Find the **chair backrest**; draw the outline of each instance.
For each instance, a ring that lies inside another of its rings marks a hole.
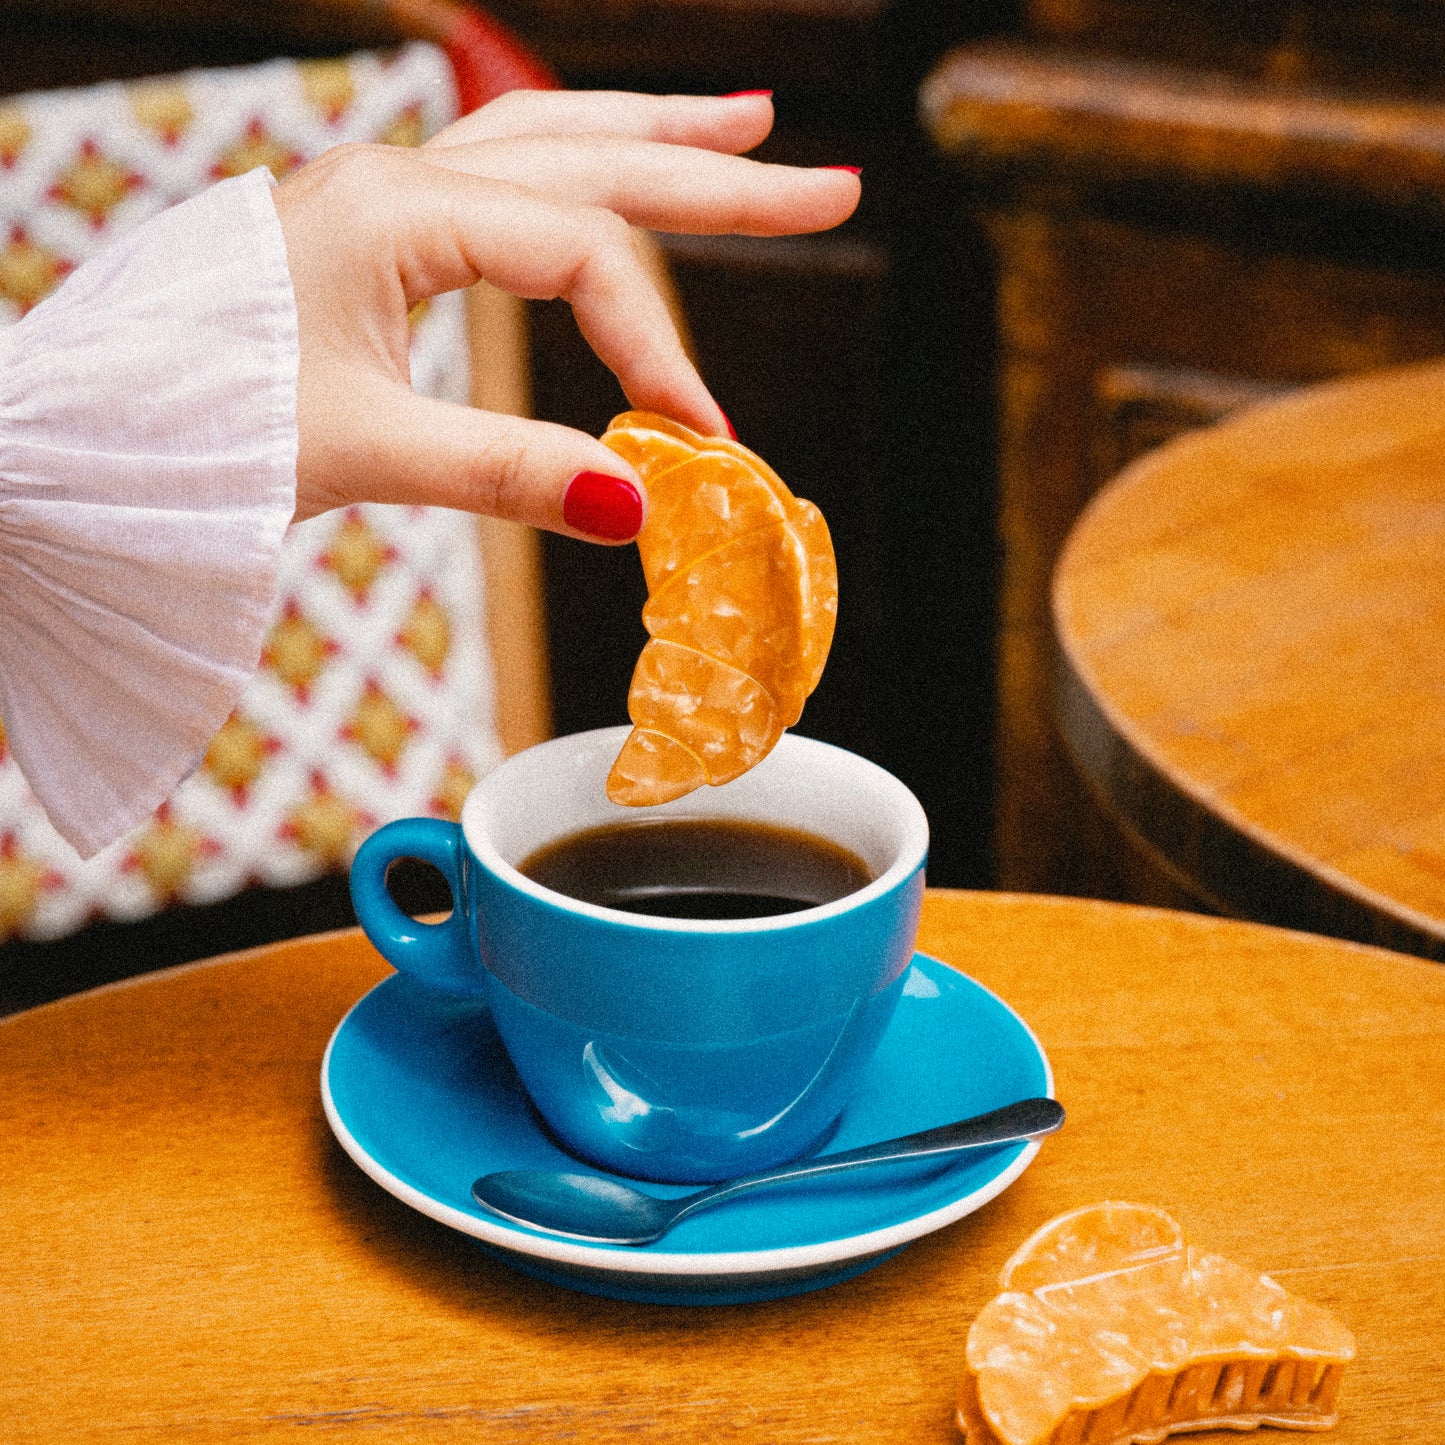
[[[293,527],[283,553],[280,600],[261,669],[197,771],[147,825],[84,864],[53,833],[0,740],[0,938],[57,939],[97,919],[134,920],[176,905],[210,904],[257,885],[285,889],[343,868],[366,831],[391,817],[426,812],[453,816],[471,783],[506,752],[546,735],[549,726],[536,538],[520,529],[489,523],[479,536],[475,519],[439,509],[363,506]],[[415,42],[395,53],[268,63],[0,99],[0,325],[15,319],[112,235],[223,176],[265,163],[279,174],[343,140],[416,143],[484,96],[485,66],[475,58],[478,18],[449,5],[413,6],[447,47]],[[439,297],[414,315],[412,375],[418,390],[523,412],[528,404],[525,312],[516,300],[482,287],[476,295]],[[512,64],[499,78],[528,84],[526,67]],[[202,946],[208,953],[248,940],[221,936]],[[468,322],[477,336],[469,368]]]

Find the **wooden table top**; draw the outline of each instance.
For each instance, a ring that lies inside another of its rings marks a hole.
[[[1033,1024],[1051,1058],[1070,1120],[1013,1188],[979,1211],[844,1285],[776,1302],[709,1309],[635,1305],[575,1294],[525,1278],[373,1186],[334,1145],[319,1107],[318,1068],[328,1034],[350,1004],[389,970],[355,932],[278,945],[77,996],[0,1022],[0,1432],[7,1442],[292,1439],[394,1441],[956,1442],[952,1407],[967,1328],[1016,1243],[1055,1212],[1107,1197],[1157,1203],[1172,1211],[1197,1243],[1259,1269],[1338,1313],[1356,1333],[1360,1356],[1345,1377],[1338,1444],[1445,1440],[1444,1216],[1439,1197],[1445,1142],[1445,971],[1417,959],[1255,925],[1081,900],[931,893],[919,945],[993,987]]]
[[[1053,580],[1061,723],[1071,751],[1102,803],[1199,898],[1226,913],[1445,958],[1445,367],[1432,363],[1310,388],[1175,441],[1134,463],[1097,496],[1075,525]]]

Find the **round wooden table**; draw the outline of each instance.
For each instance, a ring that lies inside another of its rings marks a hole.
[[[1445,1440],[1442,1160],[1445,1155],[1445,970],[1370,948],[1223,920],[1081,900],[931,893],[919,945],[993,987],[1033,1024],[1052,1060],[1069,1121],[1020,1180],[997,1200],[855,1280],[791,1300],[710,1309],[633,1305],[576,1294],[526,1278],[376,1188],[333,1144],[318,1101],[318,1067],[328,1035],[347,1007],[388,969],[355,932],[297,941],[128,982],[0,1022],[0,1433],[7,1443],[157,1440],[567,1441],[956,1442],[952,1408],[966,1330],[1015,1244],[1056,1211],[1108,1197],[1162,1204],[1198,1243],[1254,1267],[1338,1313],[1356,1333],[1360,1356],[1345,1376],[1338,1444]]]
[[[1445,364],[1431,363],[1308,389],[1170,443],[1130,466],[1096,497],[1075,525],[1054,577],[1060,722],[1073,758],[1105,810],[1195,898],[1221,912],[1445,958]]]

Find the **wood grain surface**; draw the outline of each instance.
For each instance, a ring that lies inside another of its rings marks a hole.
[[[1062,725],[1077,763],[1110,809],[1220,911],[1445,957],[1445,653],[1438,644],[1445,628],[1445,366],[1434,362],[1306,391],[1183,438],[1138,461],[1092,501],[1072,532],[1054,580],[1055,623],[1061,655]]]
[[[1175,183],[1239,186],[1344,194],[1352,201],[1438,210],[1441,181],[1445,179],[1445,107],[1437,99],[1318,89],[1199,68],[1163,66],[1141,59],[1051,52],[1016,41],[990,41],[959,48],[939,64],[920,92],[923,121],[946,153],[977,163],[1033,164],[1103,178],[1163,178]]]
[[[1158,902],[1188,898],[1178,880],[1137,851],[1082,793],[1059,738],[1053,708],[1050,579],[1067,532],[1096,488],[1144,442],[1162,440],[1264,393],[1445,354],[1445,290],[1438,265],[1441,187],[1421,178],[1445,164],[1445,109],[1439,82],[1445,15],[1438,5],[1351,4],[1336,0],[1029,0],[1024,37],[973,42],[939,59],[921,92],[921,115],[967,191],[960,227],[985,222],[997,257],[999,570],[994,884],[1010,889]]]
[[[1291,386],[1445,354],[1445,290],[1437,274],[1256,251],[1204,235],[1144,229],[1090,215],[1021,208],[992,218],[1000,260],[1000,480],[998,525],[1003,548],[999,583],[996,849],[1001,884],[1026,891],[1095,893],[1093,872],[1079,867],[1078,814],[1069,801],[1073,773],[1058,741],[1052,697],[1050,582],[1069,529],[1107,474],[1108,459],[1126,453],[1136,439],[1137,420],[1117,399],[1121,381],[1142,382],[1143,358],[1169,358],[1168,367],[1151,360],[1148,368],[1175,393],[1175,407],[1158,393],[1152,407],[1155,438],[1199,421],[1210,392],[1221,409],[1268,386]]]
[[[1438,93],[1445,50],[1445,29],[1435,0],[1372,0],[1366,5],[1354,0],[1024,0],[1028,30],[1043,38],[1081,46],[1102,47],[1223,70],[1240,71],[1299,86],[1352,83],[1373,90],[1417,87]]]
[[[1019,1182],[992,1204],[857,1279],[818,1293],[760,1305],[704,1309],[630,1305],[571,1293],[524,1278],[374,1187],[331,1142],[318,1101],[318,1066],[327,1037],[347,1007],[388,969],[354,932],[279,945],[62,1001],[0,1023],[0,1435],[14,1444],[132,1440],[619,1441],[954,1442],[953,1399],[967,1328],[1015,1244],[1053,1213],[1104,1197],[1161,1203],[1194,1238],[1338,1312],[1358,1335],[1359,1359],[1345,1379],[1338,1445],[1445,1439],[1440,1272],[1445,1266],[1439,1163],[1445,1143],[1445,970],[1368,948],[1228,921],[1076,900],[936,892],[927,899],[921,945],[993,987],[1033,1024],[1052,1060],[1070,1121]]]

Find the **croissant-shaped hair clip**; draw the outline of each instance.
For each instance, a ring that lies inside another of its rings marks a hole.
[[[837,611],[837,570],[828,526],[814,504],[795,497],[766,463],[736,441],[702,436],[657,414],[631,411],[615,418],[601,440],[636,468],[648,490],[648,514],[637,539],[649,595],[642,617],[650,638],[638,659],[628,698],[633,727],[608,777],[607,796],[619,805],[650,806],[683,796],[700,786],[728,783],[761,761],[798,717],[822,674],[832,639]]]

